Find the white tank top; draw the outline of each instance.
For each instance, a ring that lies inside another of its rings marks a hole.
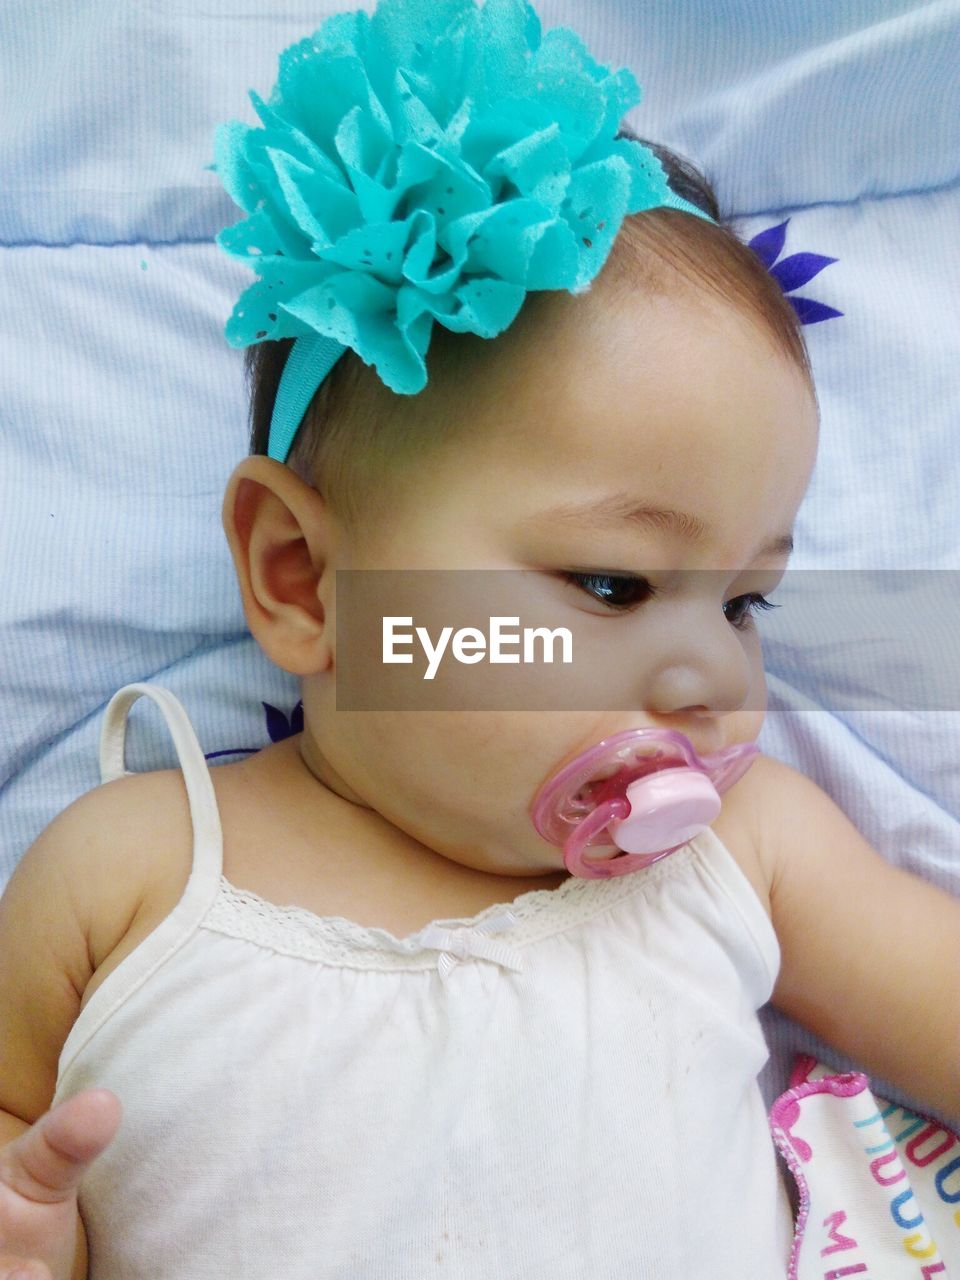
[[[765,1280],[786,1275],[792,1223],[755,1077],[768,1056],[755,1013],[770,995],[780,958],[775,935],[758,898],[721,841],[710,831],[645,871],[607,880],[570,879],[556,889],[533,891],[467,919],[437,921],[401,940],[384,930],[269,903],[223,879],[221,826],[207,763],[182,706],[167,689],[132,683],[108,704],[100,745],[103,781],[123,775],[126,717],[136,698],[147,694],[162,710],[176,745],[195,829],[192,872],[179,904],[96,990],[69,1034],[61,1055],[55,1102],[95,1083],[115,1091],[125,1107],[121,1133],[85,1177],[79,1198],[90,1245],[90,1280],[424,1280],[633,1280],[666,1276],[698,1280]]]

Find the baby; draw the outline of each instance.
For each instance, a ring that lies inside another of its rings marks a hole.
[[[615,875],[616,849],[593,853],[593,875],[570,875],[561,849],[537,832],[530,807],[546,781],[598,742],[642,727],[680,732],[703,757],[755,740],[762,722],[764,677],[755,614],[782,576],[817,449],[818,410],[799,327],[774,280],[724,226],[703,180],[657,148],[681,205],[628,214],[588,291],[537,291],[495,339],[435,327],[421,391],[399,395],[349,349],[316,390],[285,463],[267,443],[290,338],[252,346],[254,452],[231,475],[222,512],[250,630],[271,661],[301,678],[304,730],[240,762],[209,771],[181,707],[158,689],[183,769],[122,776],[124,720],[140,686],[110,704],[104,750],[113,778],[59,814],[22,858],[0,909],[0,1277],[204,1280],[214,1277],[471,1278],[692,1276],[729,1280],[786,1275],[793,1225],[756,1080],[767,1057],[756,1014],[767,1000],[940,1113],[960,1114],[956,1011],[943,992],[960,959],[960,903],[881,860],[821,789],[785,765],[761,756],[726,793],[713,824],[646,868]],[[600,710],[338,709],[337,573],[342,570],[518,570],[559,627],[589,620],[617,660],[595,672]]]

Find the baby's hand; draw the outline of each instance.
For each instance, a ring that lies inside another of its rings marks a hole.
[[[20,1136],[0,1148],[0,1280],[72,1280],[81,1227],[77,1202],[77,1188],[88,1166],[111,1143],[119,1127],[121,1115],[120,1101],[109,1090],[87,1089],[44,1114]]]

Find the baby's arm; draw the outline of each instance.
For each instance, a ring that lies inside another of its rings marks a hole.
[[[960,900],[887,862],[865,840],[834,802],[813,782],[779,762],[762,757],[737,786],[744,816],[752,825],[754,846],[770,888],[771,917],[781,945],[782,963],[773,998],[775,1005],[868,1069],[900,1086],[907,1094],[949,1118],[960,1118]]]
[[[88,1164],[111,1142],[120,1121],[117,1098],[103,1090],[87,1090],[48,1112],[55,1088],[60,1051],[79,1012],[83,992],[98,963],[124,934],[136,909],[135,875],[119,875],[117,847],[108,850],[104,832],[116,831],[123,781],[87,793],[56,818],[25,853],[0,901],[0,1278],[10,1274],[17,1259],[42,1263],[53,1280],[81,1280],[87,1273],[86,1241],[76,1199],[77,1185]]]

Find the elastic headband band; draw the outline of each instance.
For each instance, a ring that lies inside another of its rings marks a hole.
[[[296,339],[289,353],[280,381],[275,401],[269,434],[268,456],[285,464],[300,425],[314,395],[334,365],[348,348],[334,339],[322,334],[311,334]]]

